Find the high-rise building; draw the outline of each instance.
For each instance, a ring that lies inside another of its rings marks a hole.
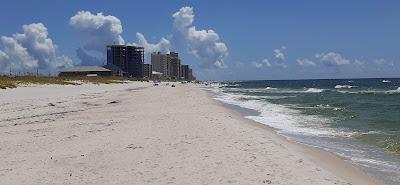
[[[186,80],[186,81],[189,80],[189,65],[181,65],[181,70],[180,75],[181,79]]]
[[[181,63],[179,58],[178,53],[174,52],[169,52],[171,53],[167,54],[168,66],[169,77],[174,80],[180,80],[180,71]]]
[[[144,63],[144,48],[142,47],[133,46],[129,45],[109,45],[111,46],[107,46],[107,65],[113,65],[118,67],[125,72],[128,76],[132,77],[136,77],[140,78],[144,76],[144,71],[143,67]]]
[[[153,68],[154,71],[161,72],[161,61],[160,59],[162,54],[159,52],[152,52],[151,55],[151,64]]]
[[[188,81],[192,81],[196,80],[195,76],[194,76],[191,68],[189,68],[188,71]]]
[[[146,78],[151,79],[152,77],[152,70],[153,72],[152,68],[152,64],[144,64],[144,78]]]
[[[171,52],[168,54],[163,54],[159,52],[153,52],[151,55],[151,62],[153,71],[159,72],[162,73],[162,78],[164,79],[177,80],[193,80],[194,78],[192,74],[192,69],[190,69],[189,65],[181,65],[181,61],[177,52]]]
[[[159,52],[153,52],[151,55],[151,63],[154,71],[158,72],[163,73],[162,76],[163,78],[167,78],[169,77],[168,64],[167,56],[166,54],[162,54]]]

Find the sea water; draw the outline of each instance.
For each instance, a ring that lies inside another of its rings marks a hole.
[[[274,128],[281,134],[292,140],[305,144],[315,146],[334,153],[362,168],[369,174],[378,178],[389,184],[400,184],[400,79],[341,79],[339,80],[287,80],[265,81],[230,81],[211,84],[210,90],[216,92],[216,99],[225,103],[257,111],[259,114],[247,114],[246,117]]]

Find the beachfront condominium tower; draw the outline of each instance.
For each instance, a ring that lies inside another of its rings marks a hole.
[[[196,77],[194,76],[191,68],[189,68],[188,71],[188,81],[192,81],[196,80]]]
[[[133,46],[129,45],[109,45],[111,46],[107,46],[107,65],[113,65],[118,67],[123,71],[129,76],[131,77],[142,78],[144,75],[144,48],[142,47]]]
[[[180,72],[181,62],[178,56],[178,53],[174,52],[169,52],[171,53],[167,54],[168,66],[169,77],[173,80],[180,80]]]
[[[160,59],[162,55],[160,52],[152,52],[151,55],[151,64],[153,68],[154,71],[161,72],[161,63],[162,63]]]
[[[144,64],[144,78],[151,79],[152,77],[152,64]]]
[[[188,79],[189,81],[189,65],[181,65],[180,72],[180,78],[187,81]]]
[[[151,55],[151,62],[153,70],[154,71],[161,73],[163,78],[169,78],[168,63],[167,56],[166,54],[162,54],[159,52],[153,52]]]

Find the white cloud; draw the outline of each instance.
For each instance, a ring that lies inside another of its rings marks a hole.
[[[270,67],[272,66],[268,59],[263,59],[262,61],[258,62],[253,62],[254,67],[259,68],[263,68]]]
[[[170,50],[171,45],[170,41],[164,38],[165,37],[161,38],[159,42],[155,44],[152,44],[148,42],[142,33],[136,33],[136,37],[138,41],[139,42],[132,45],[136,45],[144,47],[147,53],[148,54],[152,52],[156,52],[159,51],[165,53],[169,52]]]
[[[10,70],[15,71],[24,72],[32,70],[37,68],[38,66],[38,61],[31,56],[28,53],[26,48],[25,48],[12,37],[7,37],[3,36],[2,38],[1,36],[1,41],[3,53],[5,53],[6,57],[0,61],[2,69],[1,68],[2,72],[6,72]]]
[[[154,51],[168,52],[173,45],[176,48],[178,41],[183,41],[184,47],[188,49],[189,53],[193,55],[200,60],[202,67],[209,68],[226,68],[225,60],[228,55],[228,50],[225,43],[221,42],[218,34],[212,30],[197,30],[193,24],[194,20],[193,7],[182,7],[179,11],[174,13],[172,16],[174,20],[173,24],[176,31],[173,36],[173,43],[169,40],[162,37],[158,43],[149,43],[142,33],[136,33],[137,43],[132,44],[145,47],[146,53],[150,53]],[[90,61],[90,64],[96,63],[101,64],[101,58],[105,58],[105,46],[111,44],[124,44],[125,42],[121,35],[123,30],[121,22],[117,17],[101,13],[93,14],[88,11],[79,11],[77,14],[70,18],[70,26],[79,33],[84,43],[84,47],[77,50],[78,57],[83,61],[81,62]],[[98,56],[90,55],[96,50],[102,56],[96,55]]]
[[[298,60],[297,58],[297,61],[298,65],[305,66],[316,66],[316,64],[312,61],[308,59],[299,58]]]
[[[2,51],[0,49],[0,61],[4,60],[9,59],[8,55]]]
[[[224,42],[220,42],[219,35],[215,31],[211,30],[197,30],[195,26],[192,25],[194,21],[193,7],[182,7],[179,11],[173,14],[174,22],[174,26],[178,33],[175,37],[182,37],[182,39],[189,50],[189,52],[199,59],[202,63],[201,66],[208,68],[226,68],[225,60],[228,55],[228,50]]]
[[[187,30],[188,27],[192,25],[194,21],[194,17],[193,8],[191,7],[182,7],[179,11],[174,13],[173,15],[174,21],[174,27],[183,32]]]
[[[83,47],[86,53],[96,51],[103,55],[103,59],[104,58],[107,45],[116,44],[124,44],[125,42],[121,35],[123,31],[121,21],[117,17],[109,15],[103,15],[103,13],[92,14],[91,12],[87,11],[78,11],[77,14],[71,17],[69,22],[72,28],[79,33],[84,43]],[[82,62],[85,63],[85,58],[81,58]],[[102,62],[99,58],[98,65]],[[92,58],[97,58],[94,56],[88,55]]]
[[[124,44],[124,40],[121,35],[123,31],[121,21],[117,17],[109,15],[103,15],[103,13],[92,14],[91,12],[87,11],[79,11],[77,14],[70,18],[70,24],[72,28],[79,32],[85,42],[85,49],[103,51],[105,50],[105,45],[116,44]]]
[[[5,36],[1,37],[1,42],[2,46],[0,54],[0,61],[1,71],[4,72],[11,70],[17,72],[35,72],[37,68],[43,73],[52,73],[56,72],[58,68],[70,66],[72,65],[72,60],[65,56],[57,56],[56,52],[57,46],[53,44],[52,39],[49,38],[47,28],[41,23],[34,23],[27,25],[23,25],[23,33],[19,33],[15,34],[11,37],[7,37]]]
[[[333,52],[328,52],[330,53],[320,53],[315,55],[316,58],[320,60],[323,64],[329,67],[330,66],[346,65],[351,64],[351,62],[350,60],[345,58],[341,55],[337,53]]]
[[[287,49],[285,48],[287,47],[283,46],[279,49],[275,49],[273,50],[274,54],[274,56],[277,62],[279,63],[283,63],[285,60],[285,56],[284,51]]]

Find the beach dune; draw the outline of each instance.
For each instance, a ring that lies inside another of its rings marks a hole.
[[[329,153],[289,141],[265,126],[244,118],[238,113],[225,107],[217,101],[213,100],[208,92],[192,84],[176,84],[175,88],[161,84],[155,87],[148,83],[135,82],[125,84],[65,86],[53,85],[0,90],[0,184],[298,184],[302,185],[319,184],[380,184],[357,168]]]

